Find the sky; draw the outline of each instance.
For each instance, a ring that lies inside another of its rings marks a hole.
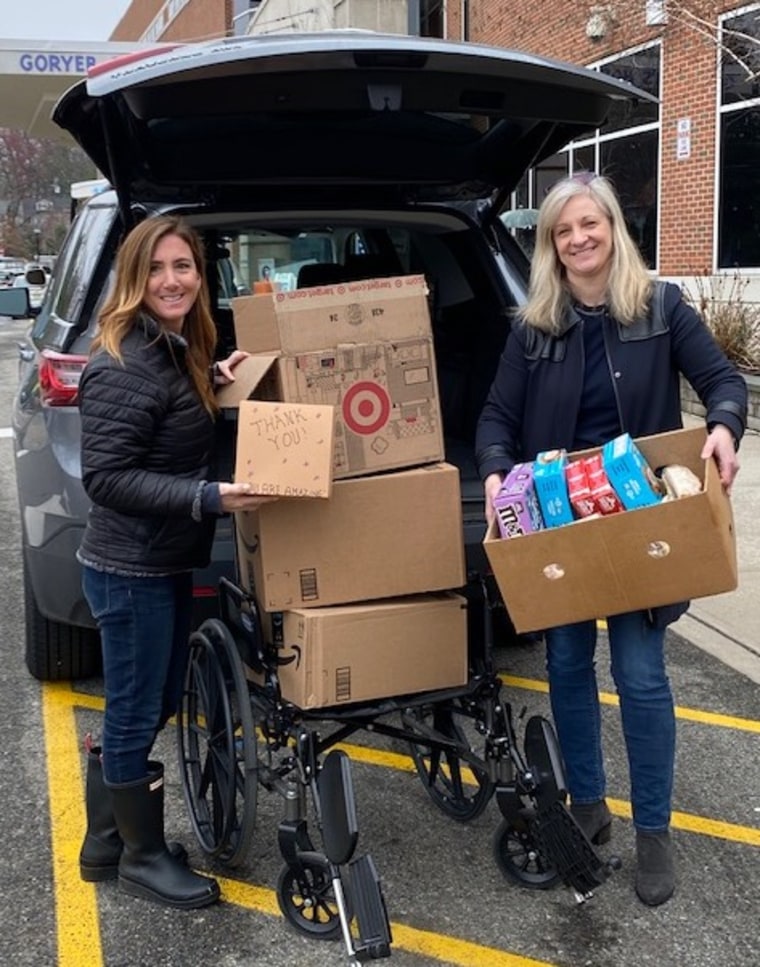
[[[3,15],[0,19],[0,47],[3,39],[53,40],[78,41],[106,41],[130,4],[130,0],[2,0]],[[4,8],[12,8],[12,12]]]

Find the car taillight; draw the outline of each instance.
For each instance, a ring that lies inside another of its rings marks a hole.
[[[88,359],[87,355],[63,354],[48,350],[44,350],[41,354],[39,364],[39,374],[40,398],[43,405],[52,406],[69,406],[75,404],[78,393],[78,389],[81,376]]]

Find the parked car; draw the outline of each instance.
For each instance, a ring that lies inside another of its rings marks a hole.
[[[483,498],[473,461],[474,428],[508,330],[511,312],[524,300],[529,263],[497,215],[526,169],[559,150],[567,141],[601,125],[614,102],[636,101],[640,92],[603,74],[513,51],[423,38],[354,32],[237,38],[131,55],[128,69],[101,64],[60,99],[54,121],[70,132],[117,191],[102,191],[83,204],[58,257],[47,297],[21,351],[20,380],[13,408],[16,472],[21,510],[27,635],[26,660],[31,673],[42,679],[78,677],[97,669],[97,634],[82,595],[76,556],[88,508],[80,475],[77,388],[125,224],[162,212],[180,212],[203,234],[210,260],[209,274],[222,356],[233,344],[232,316],[216,262],[235,253],[237,291],[283,265],[290,284],[422,273],[428,281],[447,458],[461,469],[466,556],[471,567],[485,570]],[[229,521],[218,528],[211,568],[197,576],[197,600],[212,604],[219,575],[233,572],[233,546]],[[220,452],[231,468],[235,423],[225,418],[219,422]]]
[[[7,256],[0,256],[0,288],[10,287],[13,286],[15,278],[24,273],[25,265],[23,259],[19,259]]]
[[[24,287],[28,289],[30,311],[32,315],[36,315],[40,311],[48,285],[48,275],[40,265],[32,263],[25,266],[23,274],[17,275],[13,281],[13,287]]]

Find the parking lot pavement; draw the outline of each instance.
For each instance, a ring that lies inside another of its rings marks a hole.
[[[668,904],[652,910],[639,904],[633,892],[633,833],[629,817],[627,769],[602,632],[599,659],[610,800],[614,814],[612,850],[623,865],[589,902],[578,907],[566,888],[532,892],[505,880],[492,860],[491,839],[500,819],[494,800],[473,823],[456,824],[432,806],[403,747],[360,732],[349,740],[361,833],[359,849],[372,853],[381,875],[394,933],[392,964],[402,967],[442,964],[483,967],[756,967],[760,936],[756,906],[760,881],[760,707],[757,684],[747,676],[673,631],[668,638],[669,665],[678,708],[678,748],[673,829],[678,863],[678,892]],[[87,730],[98,734],[103,713],[100,681],[40,686],[24,669],[18,515],[9,440],[0,438],[0,508],[5,524],[5,553],[0,561],[0,694],[5,715],[0,776],[0,840],[3,844],[0,901],[0,963],[32,967],[206,967],[207,963],[228,967],[327,967],[347,963],[341,944],[327,944],[293,933],[279,914],[273,892],[281,865],[276,835],[284,806],[277,794],[259,790],[256,829],[249,856],[234,870],[214,865],[194,844],[180,786],[173,728],[161,735],[156,752],[167,764],[167,835],[187,843],[193,864],[221,876],[223,903],[201,911],[177,912],[122,895],[114,884],[83,884],[78,877],[77,856],[84,828],[81,738]],[[527,644],[496,651],[505,679],[505,695],[516,713],[548,713],[542,645]],[[15,354],[15,332],[0,331],[0,414],[8,412]]]
[[[732,491],[732,505],[737,545],[739,584],[735,591],[693,601],[689,611],[676,625],[677,631],[692,642],[760,684],[760,598],[756,590],[760,587],[760,542],[757,538],[757,516],[760,505],[760,431],[748,430],[739,450],[740,470]],[[699,425],[698,418],[685,415],[686,425]],[[709,566],[709,562],[703,562],[703,566]]]

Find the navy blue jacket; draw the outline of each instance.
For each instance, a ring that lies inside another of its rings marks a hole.
[[[606,314],[603,319],[605,351],[617,403],[620,428],[635,438],[681,428],[680,374],[687,379],[706,408],[706,424],[725,423],[738,444],[746,427],[747,390],[745,381],[721,351],[708,328],[695,311],[684,302],[679,288],[671,283],[656,282],[649,317],[622,327]],[[475,451],[481,479],[496,471],[506,472],[517,462],[533,460],[539,451],[557,448],[573,449],[584,378],[584,349],[581,317],[570,308],[561,334],[554,337],[524,325],[516,325],[510,333],[477,427]]]
[[[182,338],[160,328],[151,318],[142,315],[122,343],[123,365],[101,350],[89,360],[80,383],[79,396],[82,430],[81,458],[83,484],[92,504],[78,557],[82,562],[117,573],[144,575],[168,574],[208,565],[215,526],[215,516],[195,514],[201,484],[212,472],[215,421],[203,405],[189,377],[185,361],[186,342]]]
[[[614,391],[620,428],[635,438],[681,428],[680,373],[689,381],[705,407],[707,426],[722,422],[733,432],[737,447],[746,427],[747,391],[745,380],[725,357],[699,315],[683,301],[679,287],[671,284],[656,282],[649,316],[625,328],[605,314],[602,321],[606,357]],[[539,451],[556,448],[573,449],[584,378],[584,344],[581,317],[570,309],[561,334],[553,337],[525,325],[515,326],[509,336],[492,386],[479,420],[476,435],[476,460],[481,478],[498,471],[506,472],[517,462],[533,460]],[[688,609],[688,601],[651,609],[649,616],[654,626],[665,627]]]

